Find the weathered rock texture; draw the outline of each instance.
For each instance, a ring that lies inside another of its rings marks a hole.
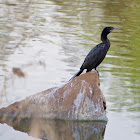
[[[100,87],[98,76],[98,74],[94,71],[84,74],[79,76],[72,80],[68,83],[61,87],[57,88],[52,88],[36,94],[29,97],[24,100],[15,103],[6,108],[4,108],[0,109],[0,116],[5,118],[6,117],[17,117],[24,118],[26,117],[43,118],[55,119],[54,118],[60,119],[81,120],[107,120],[106,116],[106,112],[105,110],[106,108],[105,99],[101,91],[99,85]]]

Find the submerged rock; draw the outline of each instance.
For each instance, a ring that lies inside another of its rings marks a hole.
[[[84,74],[79,76],[72,80],[68,83],[63,86],[58,88],[59,87],[52,88],[36,94],[26,98],[26,99],[19,102],[17,102],[5,108],[0,109],[0,117],[4,119],[4,118],[11,117],[16,117],[23,118],[27,117],[52,119],[56,118],[57,119],[81,120],[107,120],[106,115],[106,102],[104,97],[100,89],[100,82],[98,78],[98,74],[94,71]]]

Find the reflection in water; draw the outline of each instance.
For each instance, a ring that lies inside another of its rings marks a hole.
[[[140,33],[140,0],[118,0],[114,1],[110,0],[74,0],[70,1],[66,0],[30,0],[30,2],[25,2],[18,0],[0,0],[0,10],[1,8],[0,17],[0,93],[1,97],[0,100],[1,106],[5,106],[25,98],[25,97],[51,87],[58,86],[66,82],[77,72],[89,50],[100,42],[100,31],[106,26],[121,27],[118,32],[110,34],[109,37],[111,43],[111,47],[106,58],[98,69],[100,72],[101,87],[107,101],[107,108],[109,112],[120,112],[119,116],[123,115],[131,121],[135,121],[131,127],[134,126],[132,134],[140,133],[139,127],[140,117],[140,98],[139,94],[140,90],[140,56],[139,58],[140,50],[140,43],[139,39]],[[18,77],[21,75],[25,75],[24,78]],[[109,124],[115,125],[115,121]]]
[[[25,77],[25,75],[23,71],[19,68],[13,68],[12,72],[13,70],[13,74],[17,75],[19,77]]]
[[[106,126],[106,122],[83,122],[77,121],[79,122],[73,121],[54,120],[36,119],[32,119],[26,118],[22,119],[18,118],[8,118],[6,122],[8,125],[12,126],[15,130],[19,130],[20,131],[25,132],[34,137],[39,138],[43,140],[103,140],[104,138],[105,130]]]

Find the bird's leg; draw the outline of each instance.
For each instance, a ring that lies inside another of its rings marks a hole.
[[[95,70],[97,73],[99,78],[99,71],[97,71],[96,67]]]

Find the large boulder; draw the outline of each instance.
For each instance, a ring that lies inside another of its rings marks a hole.
[[[97,72],[93,71],[85,74],[80,75],[64,85],[60,87],[58,87],[52,88],[36,94],[28,97],[24,100],[15,103],[5,108],[0,109],[0,116],[1,120],[4,119],[11,117],[16,117],[23,118],[27,117],[30,118],[40,118],[53,119],[57,118],[58,119],[79,120],[107,120],[106,115],[106,102],[104,97],[100,89],[100,83]]]

